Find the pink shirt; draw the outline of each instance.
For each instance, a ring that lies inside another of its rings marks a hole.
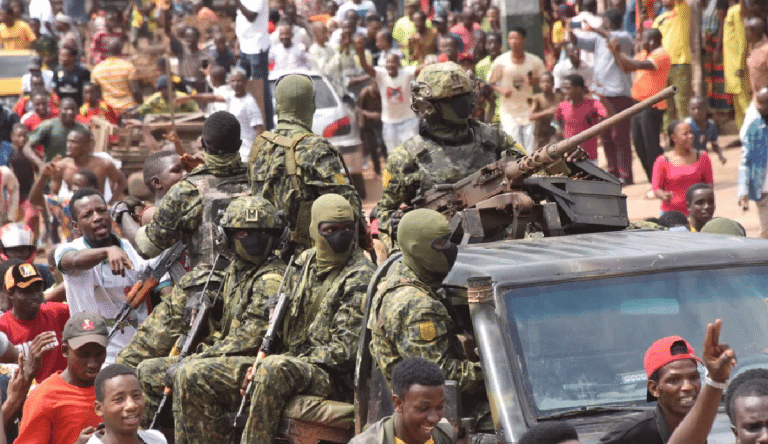
[[[675,210],[683,213],[687,216],[689,212],[687,209],[685,195],[689,187],[697,183],[713,184],[713,174],[712,165],[709,156],[705,151],[701,151],[695,164],[676,166],[669,162],[665,155],[662,155],[657,158],[654,164],[652,176],[652,185],[654,190],[660,190],[669,191],[673,193],[672,199],[668,202],[661,201],[661,211],[664,212]]]
[[[480,29],[480,25],[475,22],[472,26],[471,30],[467,29],[462,23],[459,23],[450,28],[449,32],[459,35],[462,41],[463,45],[463,51],[459,54],[472,54],[474,46],[474,38],[473,31]]]
[[[586,99],[575,105],[569,101],[564,101],[559,104],[555,112],[555,117],[563,129],[564,135],[567,138],[579,133],[593,126],[607,116],[607,112],[601,101],[594,99]],[[581,144],[581,146],[592,160],[597,159],[597,138],[595,137]]]

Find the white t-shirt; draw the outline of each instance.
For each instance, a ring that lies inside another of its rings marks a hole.
[[[503,88],[512,90],[510,97],[506,97],[502,94],[499,95],[500,99],[499,115],[502,127],[506,128],[511,125],[520,126],[530,124],[528,117],[530,108],[529,101],[534,93],[533,88],[527,80],[529,72],[535,80],[546,70],[543,61],[535,55],[525,52],[524,62],[520,64],[513,63],[511,52],[507,51],[494,60],[491,66],[489,79],[497,79],[498,84]]]
[[[291,26],[293,38],[292,36],[292,44],[302,43],[307,49],[312,43],[312,39],[307,32],[303,27],[296,25]],[[279,33],[279,25],[270,35],[271,46],[273,47],[280,44]]]
[[[140,438],[147,444],[167,444],[167,440],[161,432],[157,430],[138,430],[137,432]],[[100,438],[93,434],[85,444],[103,444]]]
[[[52,11],[50,0],[31,0],[29,3],[29,14],[30,18],[37,18],[40,22],[40,30],[41,34],[48,35],[50,36],[51,34],[45,25],[46,22],[53,24],[55,23],[55,17]]]
[[[133,270],[125,270],[125,276],[114,275],[107,260],[103,261],[91,269],[79,271],[62,272],[71,315],[82,312],[94,312],[102,316],[107,322],[108,328],[112,326],[118,313],[125,303],[126,294],[151,262],[140,257],[136,251],[127,240],[118,238],[121,247],[133,264]],[[136,331],[135,327],[145,320],[148,315],[147,305],[143,305],[129,315],[127,324],[122,333],[118,331],[108,345],[105,366],[114,363],[117,355],[129,342]],[[55,263],[60,270],[61,260],[66,253],[74,251],[82,251],[92,248],[82,236],[70,242],[61,244],[55,249]]]
[[[269,50],[270,42],[268,31],[268,16],[269,12],[267,0],[240,0],[244,7],[250,11],[258,14],[256,18],[253,22],[249,22],[238,8],[236,15],[236,26],[235,30],[241,53],[248,54],[257,54],[261,52]]]
[[[223,102],[215,101],[207,104],[205,112],[207,118],[208,117],[215,112],[220,111],[227,111],[228,109],[227,103]],[[234,93],[230,85],[224,84],[217,87],[211,87],[213,94],[220,97],[225,97]]]
[[[349,0],[345,3],[341,4],[337,10],[335,17],[335,20],[340,23],[344,20],[345,13],[350,10],[356,11],[361,20],[364,19],[366,14],[370,11],[376,11],[376,6],[372,0],[364,0],[359,3],[361,4],[356,4],[351,0]]]
[[[410,66],[406,67],[399,67],[397,77],[391,77],[385,68],[374,66],[376,73],[376,80],[382,100],[382,108],[381,119],[382,123],[392,124],[401,122],[417,116],[410,107],[411,103],[411,93],[409,84],[415,77],[415,67]]]
[[[309,58],[305,46],[299,43],[294,43],[287,49],[281,42],[271,48],[269,57],[270,62],[274,62],[274,70],[291,70],[310,69]]]
[[[43,80],[45,89],[50,91],[53,86],[53,72],[49,70],[41,70],[41,76]],[[22,76],[22,91],[27,92],[31,92],[31,73],[27,73]],[[33,105],[30,100],[27,106],[31,105],[30,109],[33,109]]]
[[[592,84],[593,68],[589,66],[582,60],[581,60],[578,68],[574,68],[570,59],[566,58],[566,59],[559,61],[555,66],[552,72],[554,80],[554,88],[558,90],[566,76],[573,74],[580,74],[584,79],[585,85],[589,86]]]
[[[254,98],[248,92],[242,97],[237,97],[233,94],[225,96],[227,103],[227,111],[234,115],[240,123],[241,131],[241,145],[240,149],[241,159],[247,163],[251,147],[257,135],[254,126],[264,125],[263,117],[258,105]]]

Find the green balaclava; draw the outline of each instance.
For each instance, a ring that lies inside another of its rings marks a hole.
[[[316,200],[312,205],[311,214],[310,234],[316,250],[316,258],[319,272],[323,272],[345,263],[353,251],[356,231],[340,231],[328,236],[321,235],[319,229],[320,224],[327,222],[355,222],[353,209],[349,203],[343,196],[336,194],[325,194]]]
[[[278,117],[278,122],[283,122],[299,124],[309,129],[312,129],[313,118],[316,108],[314,86],[310,78],[304,75],[292,74],[284,77],[279,80],[275,88],[275,110]]]
[[[406,213],[399,223],[397,237],[403,256],[402,262],[413,271],[422,282],[432,287],[438,287],[453,267],[458,251],[457,246],[450,242],[444,242],[438,249],[434,248],[436,241],[445,241],[451,234],[450,224],[444,216],[434,210],[426,209],[418,209]]]

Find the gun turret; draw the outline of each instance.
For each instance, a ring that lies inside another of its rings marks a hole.
[[[621,184],[616,178],[587,161],[570,164],[568,175],[548,176],[532,176],[547,169],[577,150],[580,144],[600,134],[619,122],[632,116],[675,94],[678,88],[670,86],[653,96],[565,140],[545,146],[526,156],[515,159],[504,157],[454,184],[439,184],[412,201],[413,207],[435,209],[451,220],[454,238],[463,237],[462,243],[471,243],[507,238],[523,238],[529,222],[537,223],[545,235],[559,235],[565,233],[622,229],[628,225],[625,197],[621,192]]]

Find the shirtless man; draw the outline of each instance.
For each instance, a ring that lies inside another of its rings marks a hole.
[[[109,204],[119,201],[123,198],[123,192],[126,187],[126,178],[115,166],[111,161],[91,154],[92,136],[89,130],[74,129],[67,135],[66,151],[67,157],[56,162],[56,171],[52,177],[51,190],[52,194],[58,194],[63,180],[71,190],[75,174],[82,170],[92,171],[98,179],[98,191],[103,194],[107,177],[110,181],[112,196]]]

